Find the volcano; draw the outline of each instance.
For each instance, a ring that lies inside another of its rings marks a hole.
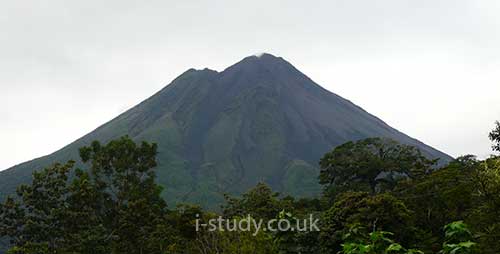
[[[238,195],[259,182],[266,182],[276,191],[297,196],[315,196],[320,190],[317,177],[319,173],[318,162],[322,155],[336,146],[346,142],[371,137],[384,137],[418,147],[428,158],[439,158],[442,164],[449,161],[452,157],[400,132],[349,101],[321,87],[282,58],[267,54],[257,56],[250,56],[220,72],[208,69],[199,70],[191,69],[186,71],[161,90],[141,103],[53,154],[30,161],[0,172],[0,193],[3,197],[14,192],[16,185],[30,181],[32,172],[56,162],[64,162],[71,159],[78,161],[78,148],[96,140],[104,142],[127,135],[137,141],[143,140],[158,143],[158,165],[156,169],[159,184],[165,187],[164,194],[169,203],[187,202],[199,204],[206,207],[212,207],[222,202],[224,193]]]

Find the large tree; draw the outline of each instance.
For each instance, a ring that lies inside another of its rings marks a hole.
[[[428,173],[436,161],[427,159],[418,149],[412,146],[401,144],[389,139],[379,138],[369,138],[355,142],[348,142],[335,148],[333,151],[326,153],[320,161],[320,165],[321,169],[319,178],[321,184],[325,185],[325,192],[328,196],[335,195],[336,193],[348,190],[357,190],[368,191],[372,193],[377,193],[385,189],[393,189],[397,180],[408,177],[412,178]]]
[[[411,243],[414,238],[414,232],[412,212],[408,209],[404,203],[388,193],[374,195],[364,192],[346,192],[339,195],[332,207],[323,213],[321,221],[321,230],[319,239],[319,243],[321,247],[322,253],[338,253],[341,249],[341,244],[346,233],[348,233],[350,228],[354,226],[360,226],[370,231],[388,231],[396,233],[398,241],[407,244]]]
[[[74,226],[68,216],[70,213],[68,209],[69,204],[67,199],[68,191],[68,173],[73,167],[74,162],[68,162],[66,165],[56,164],[39,172],[33,173],[33,180],[31,185],[20,185],[17,190],[18,199],[8,198],[0,207],[0,236],[7,236],[11,238],[11,242],[14,246],[13,253],[53,253],[57,250],[61,250],[70,244],[71,240],[66,234],[74,230]]]
[[[106,228],[112,229],[109,233],[109,237],[117,239],[112,246],[117,252],[142,253],[148,250],[144,244],[150,239],[150,235],[156,228],[166,210],[166,203],[160,196],[162,188],[155,183],[155,173],[153,169],[156,165],[156,144],[143,143],[138,145],[126,136],[118,140],[114,140],[103,146],[98,142],[93,142],[91,146],[80,148],[80,154],[83,161],[90,164],[90,175],[89,179],[93,186],[97,189],[100,196],[96,200],[102,211],[103,223]]]
[[[459,157],[451,162],[446,166],[435,171],[424,177],[417,179],[401,181],[393,193],[399,197],[414,213],[416,220],[416,225],[419,229],[418,240],[419,242],[418,247],[426,252],[437,251],[441,246],[444,240],[443,235],[443,225],[447,224],[453,221],[465,220],[477,203],[478,199],[474,193],[477,189],[477,182],[475,179],[478,173],[478,165],[481,163],[473,156],[469,155]]]
[[[72,171],[74,163],[58,164],[34,173],[32,184],[19,187],[17,193],[18,199],[8,198],[0,207],[0,236],[8,236],[13,243],[12,253],[163,253],[168,248],[170,236],[168,232],[166,203],[160,196],[161,189],[155,182],[154,166],[155,168],[156,145],[144,142],[138,145],[126,136],[102,146],[99,142],[94,142],[89,146],[79,150],[83,162],[89,165],[89,169]],[[73,180],[68,179],[73,175]]]
[[[275,192],[267,185],[263,183],[259,183],[254,187],[243,194],[241,198],[237,197],[232,197],[226,194],[226,205],[222,206],[224,216],[231,218],[240,216],[243,217],[249,215],[261,219],[269,220],[275,218],[280,211],[289,207],[284,207],[284,203],[279,198],[279,193]]]
[[[473,179],[475,183],[472,194],[476,200],[476,204],[466,221],[468,221],[476,232],[478,232],[479,240],[479,244],[482,250],[482,253],[490,254],[497,253],[500,248],[500,164],[500,157],[492,157],[482,162],[477,168],[477,172]]]

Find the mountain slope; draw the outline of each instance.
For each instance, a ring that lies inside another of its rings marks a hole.
[[[145,140],[158,143],[159,149],[157,174],[159,183],[165,186],[165,195],[170,202],[196,202],[209,207],[221,202],[223,193],[239,194],[260,181],[266,181],[276,190],[295,195],[314,195],[319,191],[317,162],[323,154],[335,146],[349,141],[370,137],[388,137],[420,148],[426,156],[447,161],[449,156],[401,133],[347,100],[322,88],[283,59],[266,54],[259,57],[250,56],[221,72],[189,69],[160,91],[143,102],[73,143],[50,155],[18,165],[0,173],[0,194],[4,195],[12,192],[17,184],[29,181],[32,171],[48,165],[52,162],[78,158],[77,149],[93,140],[107,141],[127,134],[135,140]]]

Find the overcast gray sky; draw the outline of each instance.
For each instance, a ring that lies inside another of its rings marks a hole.
[[[0,0],[0,148],[0,169],[53,152],[87,133],[156,92],[189,67],[222,70],[246,56],[261,52],[268,52],[286,59],[322,86],[352,101],[405,133],[454,156],[471,153],[484,157],[491,152],[487,135],[495,120],[500,118],[500,0],[405,0],[247,1],[140,1]]]

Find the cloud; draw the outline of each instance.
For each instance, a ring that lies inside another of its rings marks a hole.
[[[469,0],[398,0],[270,1],[96,1],[44,1],[32,0],[22,1],[6,0],[0,10],[0,109],[1,125],[0,137],[6,144],[1,152],[0,169],[55,151],[110,119],[125,108],[130,108],[160,89],[185,70],[191,68],[222,69],[259,49],[285,58],[321,85],[355,102],[400,130],[454,155],[465,153],[488,154],[489,143],[485,135],[500,114],[500,107],[497,102],[500,96],[498,68],[500,64],[500,6],[496,0],[473,1]]]

